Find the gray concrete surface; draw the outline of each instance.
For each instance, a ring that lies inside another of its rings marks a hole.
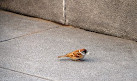
[[[5,68],[5,70],[10,70],[13,72],[21,73],[25,73],[24,74],[20,76],[26,77],[28,75],[24,75],[29,73],[28,77],[32,78],[29,75],[32,75],[38,77],[46,78],[46,79],[54,81],[136,81],[137,79],[137,43],[133,41],[118,38],[95,33],[72,27],[68,26],[59,26],[58,25],[50,22],[45,22],[45,24],[49,24],[51,28],[49,31],[49,29],[36,33],[6,41],[0,42],[0,69]],[[57,56],[62,55],[80,48],[85,48],[91,53],[85,57],[84,61],[72,61],[66,58],[58,59]],[[9,81],[13,81],[11,80],[10,79],[10,73],[8,74],[0,74],[0,75],[5,76],[9,76]],[[11,22],[3,22],[1,27],[5,25]],[[20,22],[13,22],[10,24],[15,25],[19,23]],[[47,27],[48,29],[49,25],[45,25],[45,29]],[[30,18],[26,18],[28,19],[28,21],[33,19]],[[16,19],[20,16],[14,16]],[[37,22],[37,20],[35,20],[31,22]],[[12,31],[14,30],[7,29],[6,30]],[[58,26],[58,28],[54,27],[57,25]],[[1,30],[5,31],[5,28]],[[20,32],[24,33],[24,30]],[[33,30],[33,27],[29,27],[32,28]],[[2,14],[1,11],[0,14]],[[26,30],[27,32],[27,27]]]
[[[7,70],[0,68],[0,81],[51,81],[49,80],[43,79],[36,77],[24,74],[12,71],[5,69]]]
[[[64,23],[63,10],[63,0],[0,0],[0,8],[12,11],[23,14],[32,16],[42,18],[47,20],[56,21],[54,22]]]
[[[137,6],[137,0],[66,0],[66,20],[68,24],[73,26],[78,27],[100,33],[111,35],[128,39],[131,39],[137,41]]]
[[[28,35],[35,33],[41,32],[41,31],[49,29],[58,27],[60,25],[56,25],[52,24],[52,22],[45,23],[45,21],[40,19],[35,18],[31,18],[15,14],[7,12],[0,10],[0,41],[5,41],[16,38],[17,37]]]

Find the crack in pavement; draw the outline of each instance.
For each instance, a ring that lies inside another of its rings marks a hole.
[[[3,69],[11,71],[18,73],[19,73],[30,76],[42,79],[51,81],[55,81],[48,78],[46,78],[39,76],[35,75],[22,72],[11,69],[2,67],[0,66],[1,69]]]
[[[51,28],[43,30],[33,32],[25,34],[20,36],[14,37],[9,39],[1,40],[0,43],[3,42],[9,41],[14,39],[19,38],[26,36],[27,36],[38,33],[48,30],[58,28],[60,27],[54,27],[56,28]]]

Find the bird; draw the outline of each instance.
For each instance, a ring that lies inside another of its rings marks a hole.
[[[85,49],[78,49],[80,50],[76,50],[72,52],[65,55],[59,56],[57,57],[59,58],[64,57],[68,57],[73,60],[77,61],[78,60],[82,60],[86,54],[87,52],[87,50]]]

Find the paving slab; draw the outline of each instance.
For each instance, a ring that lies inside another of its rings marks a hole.
[[[51,81],[49,80],[43,79],[36,77],[24,74],[12,71],[4,69],[1,69],[0,67],[0,81]]]
[[[137,25],[136,27],[137,21],[137,4],[137,0],[66,0],[66,20],[68,25],[72,25],[73,26],[78,27],[92,31],[100,33],[106,34],[123,38],[130,39],[136,41],[137,41]]]
[[[52,22],[41,20],[43,19],[32,18],[19,15],[13,13],[7,12],[0,10],[0,41],[4,41],[16,38],[17,37],[18,37],[31,34],[41,32],[41,31],[49,29],[58,27],[58,25],[52,24]]]
[[[26,73],[50,79],[54,81],[136,81],[137,79],[137,43],[133,41],[118,38],[99,34],[71,27],[62,27],[60,26],[59,28],[48,30],[28,36],[26,36],[12,40],[0,43],[0,67],[9,68],[17,71]],[[89,55],[85,57],[84,61],[73,61],[67,58],[64,58],[58,59],[57,56],[65,54],[81,48],[85,48],[89,51]]]
[[[0,8],[5,10],[9,10],[14,12],[27,15],[36,17],[41,18],[48,20],[55,21],[63,24],[64,23],[63,8],[63,0],[0,0]]]

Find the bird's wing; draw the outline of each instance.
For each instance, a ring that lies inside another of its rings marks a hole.
[[[81,53],[77,52],[75,52],[73,53],[75,57],[80,57],[81,55]]]

